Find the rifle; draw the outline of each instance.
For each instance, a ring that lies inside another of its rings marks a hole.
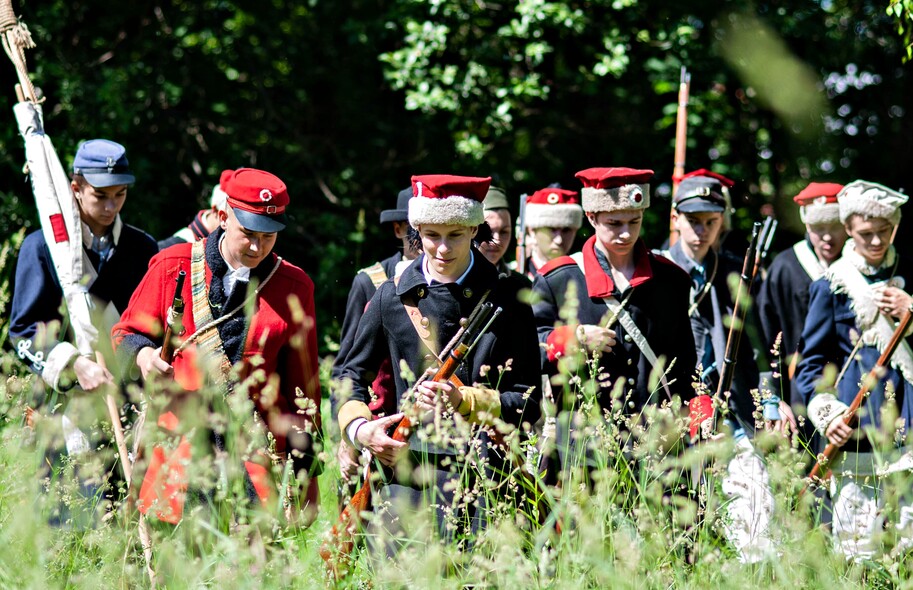
[[[686,158],[688,121],[687,120],[687,108],[689,103],[690,87],[690,77],[685,66],[681,67],[676,126],[673,174],[672,179],[672,196],[674,196],[683,175]],[[674,245],[678,238],[670,214],[669,231],[669,246]]]
[[[174,338],[175,326],[177,327],[178,335],[183,332],[182,317],[184,312],[185,304],[184,300],[182,296],[182,291],[186,276],[186,272],[182,269],[176,278],[176,286],[171,307],[170,306],[166,324],[160,358],[171,365],[173,360],[175,347],[174,344]]]
[[[905,312],[887,345],[876,363],[862,383],[853,401],[843,417],[844,424],[856,429],[858,421],[858,411],[865,401],[872,387],[879,382],[883,376],[885,368],[905,335],[913,319],[913,307]],[[808,476],[806,484],[798,496],[801,500],[811,483],[825,483],[830,475],[830,471],[821,476],[822,469],[832,462],[840,451],[841,447],[829,442],[823,453],[819,455],[814,466]]]
[[[753,225],[751,240],[745,256],[738,289],[736,293],[729,332],[724,357],[724,365],[720,373],[720,378],[716,394],[719,400],[731,388],[743,327],[747,317],[748,303],[745,299],[749,296],[753,278],[756,272],[758,259],[757,255],[760,229],[762,224],[756,221]]]
[[[347,573],[351,554],[354,548],[354,536],[360,524],[362,513],[368,508],[372,493],[370,464],[365,469],[363,485],[354,495],[331,530],[329,538],[322,543],[319,552],[326,563],[328,572],[334,580],[340,581]],[[434,374],[425,373],[416,383],[417,384],[429,379],[438,382],[445,382],[451,379],[458,368],[490,326],[501,310],[483,299],[470,316],[465,326],[460,329],[441,354],[442,364]],[[395,428],[392,438],[399,442],[407,442],[411,436],[413,425],[411,420],[405,415]]]
[[[759,237],[754,269],[752,279],[755,279],[764,259],[766,258],[773,241],[774,236],[778,227],[778,221],[772,216],[767,216],[764,221]]]
[[[526,229],[525,214],[527,203],[528,195],[525,193],[520,196],[520,204],[518,216],[516,224],[516,240],[517,244],[516,249],[516,270],[521,274],[526,274],[526,261],[527,257],[526,246]]]

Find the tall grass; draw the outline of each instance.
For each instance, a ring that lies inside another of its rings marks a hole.
[[[414,537],[394,559],[379,558],[360,548],[352,575],[340,585],[344,587],[514,588],[633,588],[708,587],[831,588],[853,586],[910,587],[907,555],[890,550],[872,563],[850,564],[832,551],[826,531],[809,516],[812,496],[796,504],[806,466],[806,451],[775,435],[761,436],[756,445],[766,458],[777,508],[771,530],[777,551],[755,565],[742,565],[723,535],[725,497],[718,491],[722,468],[733,449],[727,438],[688,449],[681,444],[685,426],[679,408],[668,404],[635,417],[597,406],[591,396],[581,393],[576,427],[590,454],[571,454],[559,486],[546,492],[553,508],[549,518],[540,519],[534,501],[504,501],[505,491],[530,487],[514,468],[490,478],[483,477],[484,459],[468,450],[456,502],[488,499],[491,525],[477,535],[464,538],[471,550],[435,541],[428,514],[418,509],[402,524]],[[0,588],[84,587],[128,588],[148,586],[134,515],[122,505],[106,506],[104,498],[79,498],[66,465],[51,477],[44,477],[42,440],[23,426],[23,402],[39,384],[8,355],[1,358],[5,379],[0,383],[3,423],[0,439],[0,547]],[[318,519],[306,530],[287,526],[275,513],[246,505],[240,492],[227,485],[220,498],[233,515],[220,519],[214,511],[200,510],[176,527],[152,521],[154,565],[161,582],[169,588],[284,588],[319,587],[326,584],[318,547],[337,514],[336,489],[338,477],[331,453],[323,452],[327,470],[319,478],[322,503]],[[81,527],[74,520],[55,527],[47,523],[62,502],[73,512],[84,505],[95,507],[93,526]],[[420,434],[466,440],[471,435],[464,424],[453,430]],[[508,436],[518,456],[528,457],[527,443]],[[704,469],[703,485],[695,486],[683,474]],[[93,468],[103,470],[111,461],[99,460]],[[245,406],[229,412],[236,417],[250,409]],[[897,483],[909,487],[909,477]]]

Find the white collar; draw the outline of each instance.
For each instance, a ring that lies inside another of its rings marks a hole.
[[[87,248],[91,249],[93,242],[93,234],[87,223],[86,223],[80,219],[83,245]],[[123,225],[119,213],[115,218],[112,229],[111,234],[113,238],[113,245],[116,246],[118,244]],[[94,236],[97,237],[104,237],[102,236]]]
[[[423,258],[422,268],[424,277],[427,284],[431,285],[432,280],[436,280],[431,277],[428,265],[428,257],[426,254]],[[472,250],[470,250],[470,262],[465,272],[454,282],[457,284],[462,284],[462,283],[468,275],[474,264],[474,254]]]
[[[864,275],[869,276],[877,274],[881,270],[893,267],[896,261],[896,250],[893,244],[888,248],[887,253],[879,267],[874,267],[868,264],[864,257],[855,250],[855,243],[852,238],[848,238],[845,243],[842,253],[842,258],[846,259],[851,265]]]

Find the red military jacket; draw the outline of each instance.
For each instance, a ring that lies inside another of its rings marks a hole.
[[[281,454],[297,451],[291,455],[295,469],[308,468],[316,462],[312,443],[318,436],[320,425],[319,411],[321,396],[319,383],[313,282],[303,270],[282,260],[278,269],[256,297],[253,314],[248,323],[239,358],[229,358],[232,362],[243,361],[239,377],[244,380],[255,370],[264,370],[266,379],[254,379],[248,391],[266,425],[276,440],[277,451]],[[183,321],[185,339],[197,330],[193,314],[191,270],[191,243],[173,245],[153,257],[145,276],[133,295],[120,321],[111,332],[119,353],[133,360],[140,349],[146,346],[159,347],[162,341],[162,327],[174,294],[177,274],[183,269],[188,274],[181,293],[186,304]],[[188,391],[198,390],[204,381],[196,362],[196,345],[192,344],[174,356],[174,380]],[[213,251],[217,257],[220,231],[206,239],[207,244],[206,283],[210,288],[213,282],[212,265]],[[262,281],[272,270],[279,258],[273,253],[250,274]],[[312,410],[303,412],[295,399],[299,388]],[[266,386],[278,380],[278,395],[262,395]],[[308,425],[312,436],[303,435]],[[317,491],[314,480],[311,491]]]

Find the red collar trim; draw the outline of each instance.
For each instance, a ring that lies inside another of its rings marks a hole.
[[[616,289],[612,277],[603,271],[597,258],[595,248],[596,236],[592,236],[585,244],[583,248],[584,267],[589,271],[585,273],[588,295],[593,298],[603,298],[610,297]],[[634,274],[630,282],[630,287],[637,287],[654,277],[648,250],[640,238],[634,246],[635,268]]]

